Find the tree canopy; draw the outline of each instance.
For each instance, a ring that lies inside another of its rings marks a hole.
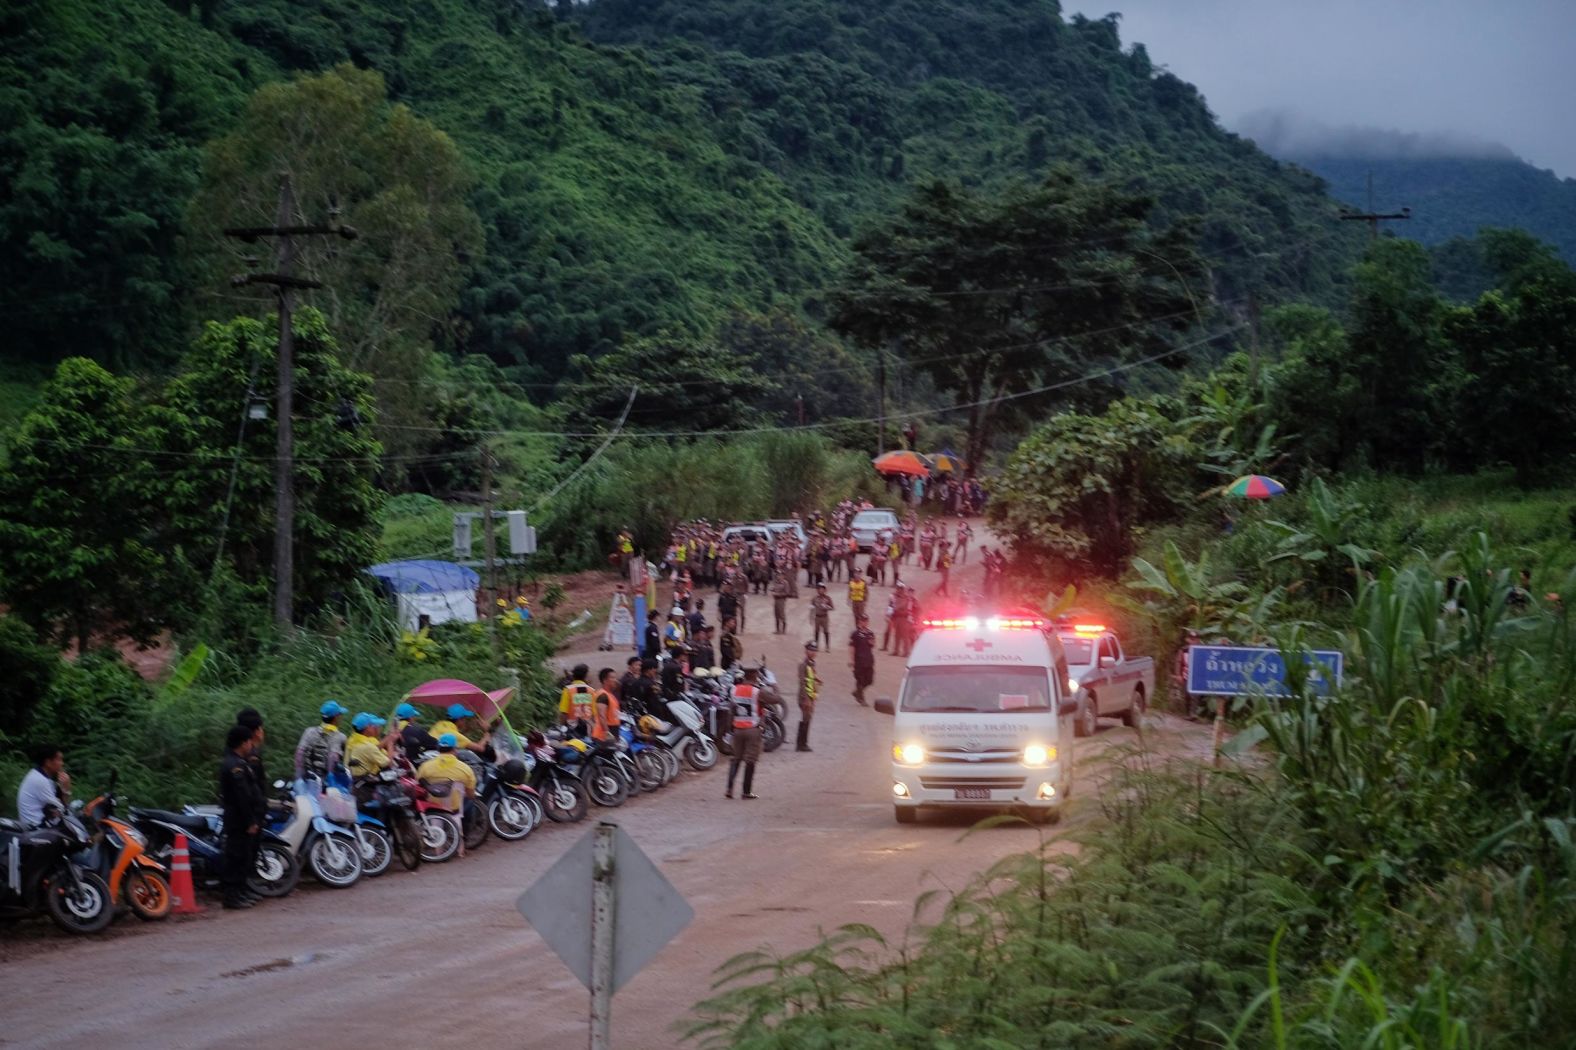
[[[1203,320],[1193,288],[1205,284],[1185,226],[1154,233],[1146,223],[1153,201],[1104,183],[1089,183],[1061,170],[1036,186],[1015,186],[998,195],[973,193],[939,182],[920,190],[892,223],[855,241],[856,262],[848,279],[834,294],[831,324],[863,344],[883,352],[896,346],[898,358],[931,377],[938,388],[952,393],[968,417],[965,458],[974,470],[984,458],[1000,402],[1083,375],[1095,363],[1113,363],[1153,354],[1168,345],[1168,337]]]

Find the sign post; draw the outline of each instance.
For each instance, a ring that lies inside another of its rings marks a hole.
[[[658,951],[693,919],[693,910],[638,846],[617,824],[601,821],[517,899],[517,908],[590,992],[590,1050],[609,1050],[612,996],[650,961]]]
[[[591,1050],[608,1050],[610,1046],[610,1024],[614,977],[615,928],[615,839],[616,825],[601,821],[594,831],[592,870],[590,1046]]]
[[[1275,648],[1193,645],[1188,648],[1187,691],[1194,696],[1215,697],[1216,705],[1213,738],[1214,765],[1220,766],[1225,726],[1224,715],[1228,698],[1235,696],[1287,697],[1292,695],[1288,685],[1285,654]],[[1334,650],[1309,650],[1297,654],[1305,669],[1306,679],[1317,695],[1325,696],[1339,688],[1344,667],[1344,653]]]

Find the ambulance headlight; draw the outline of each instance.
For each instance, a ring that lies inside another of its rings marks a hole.
[[[1076,678],[1070,677],[1067,680],[1067,687],[1070,694],[1076,694],[1080,688],[1080,684]]]
[[[1057,753],[1055,748],[1036,744],[1031,744],[1025,748],[1023,755],[1024,764],[1033,767],[1045,766],[1051,761],[1055,760]]]
[[[919,743],[909,743],[901,745],[893,744],[893,759],[900,764],[915,766],[920,765],[924,762],[925,756],[924,748]]]

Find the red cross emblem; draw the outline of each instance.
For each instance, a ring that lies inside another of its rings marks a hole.
[[[977,653],[981,652],[986,648],[993,647],[993,643],[987,641],[982,638],[978,638],[965,644],[965,647],[973,650]]]

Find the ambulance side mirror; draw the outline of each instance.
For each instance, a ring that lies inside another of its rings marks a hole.
[[[881,697],[874,700],[874,710],[878,713],[888,715],[895,715],[894,701],[888,697]]]

